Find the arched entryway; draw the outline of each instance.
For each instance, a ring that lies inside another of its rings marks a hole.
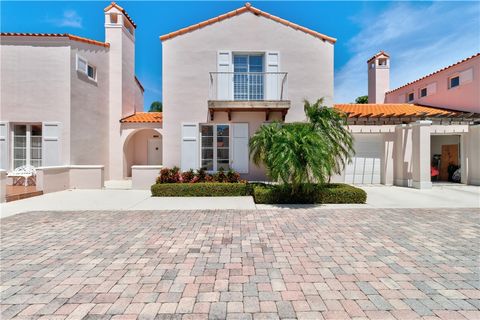
[[[162,148],[163,141],[162,140],[162,136],[157,130],[149,128],[137,129],[129,135],[125,141],[123,150],[124,152],[124,177],[131,177],[132,173],[131,169],[132,165],[161,165],[163,161]]]

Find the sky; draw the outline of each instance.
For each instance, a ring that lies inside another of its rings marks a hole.
[[[367,60],[377,52],[383,50],[389,53],[391,58],[390,85],[392,89],[470,56],[480,51],[480,1],[431,2],[423,1],[407,2],[353,1],[309,1],[305,2],[273,1],[251,1],[252,5],[262,10],[337,39],[334,51],[335,85],[334,99],[336,103],[353,102],[356,97],[367,94]],[[243,6],[245,2],[229,1],[174,1],[117,1],[136,23],[136,74],[145,88],[144,98],[147,111],[152,101],[162,101],[162,51],[159,36],[216,16]],[[2,32],[69,33],[101,41],[105,40],[103,8],[108,5],[109,1],[95,1],[13,2],[1,0],[0,5],[0,27]]]

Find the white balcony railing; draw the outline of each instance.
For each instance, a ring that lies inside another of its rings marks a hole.
[[[210,72],[209,96],[209,100],[236,101],[280,101],[287,100],[287,72]]]

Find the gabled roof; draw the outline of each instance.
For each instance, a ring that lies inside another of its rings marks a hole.
[[[431,76],[448,69],[458,65],[466,62],[470,60],[480,56],[480,52],[469,57],[457,62],[453,64],[436,71],[429,74],[411,82],[409,82],[395,89],[391,90],[385,93],[387,94],[391,93],[407,86],[411,84],[415,83]]]
[[[126,117],[120,120],[121,123],[162,123],[163,119],[163,115],[162,112],[137,112],[132,115]]]
[[[114,2],[111,2],[111,4],[107,6],[104,10],[105,12],[109,10],[114,7],[115,8],[122,12],[125,16],[130,22],[133,26],[135,28],[137,27],[133,20],[128,14],[123,7],[120,6]]]
[[[204,27],[221,21],[241,14],[247,12],[253,13],[253,14],[267,18],[300,31],[304,32],[313,36],[332,43],[332,44],[336,42],[336,39],[325,35],[315,31],[291,22],[281,18],[260,10],[252,6],[247,2],[244,6],[240,8],[221,15],[199,23],[162,36],[160,38],[161,41],[165,41],[172,38]]]
[[[65,33],[62,34],[58,33],[15,33],[3,32],[0,34],[3,38],[3,36],[15,36],[36,37],[62,37],[70,39],[70,40],[82,42],[91,44],[105,47],[109,47],[111,45],[108,43],[106,43],[95,40],[90,39]]]
[[[462,112],[455,111],[439,108],[420,105],[402,103],[404,104],[335,104],[334,108],[347,114],[349,118],[370,117],[400,117],[398,116],[407,117],[420,117],[424,116],[428,117],[437,116],[446,116],[458,114],[461,114]]]
[[[368,63],[376,58],[380,56],[383,56],[390,57],[389,54],[388,54],[384,51],[383,50],[379,52],[373,56],[369,59],[367,60],[367,64]]]

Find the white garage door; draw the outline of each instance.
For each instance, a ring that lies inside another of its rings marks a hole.
[[[381,180],[381,163],[383,139],[381,135],[371,134],[366,134],[360,135],[354,135],[355,142],[354,143],[356,154],[352,159],[352,163],[348,164],[345,170],[345,183],[356,184],[379,184]]]

